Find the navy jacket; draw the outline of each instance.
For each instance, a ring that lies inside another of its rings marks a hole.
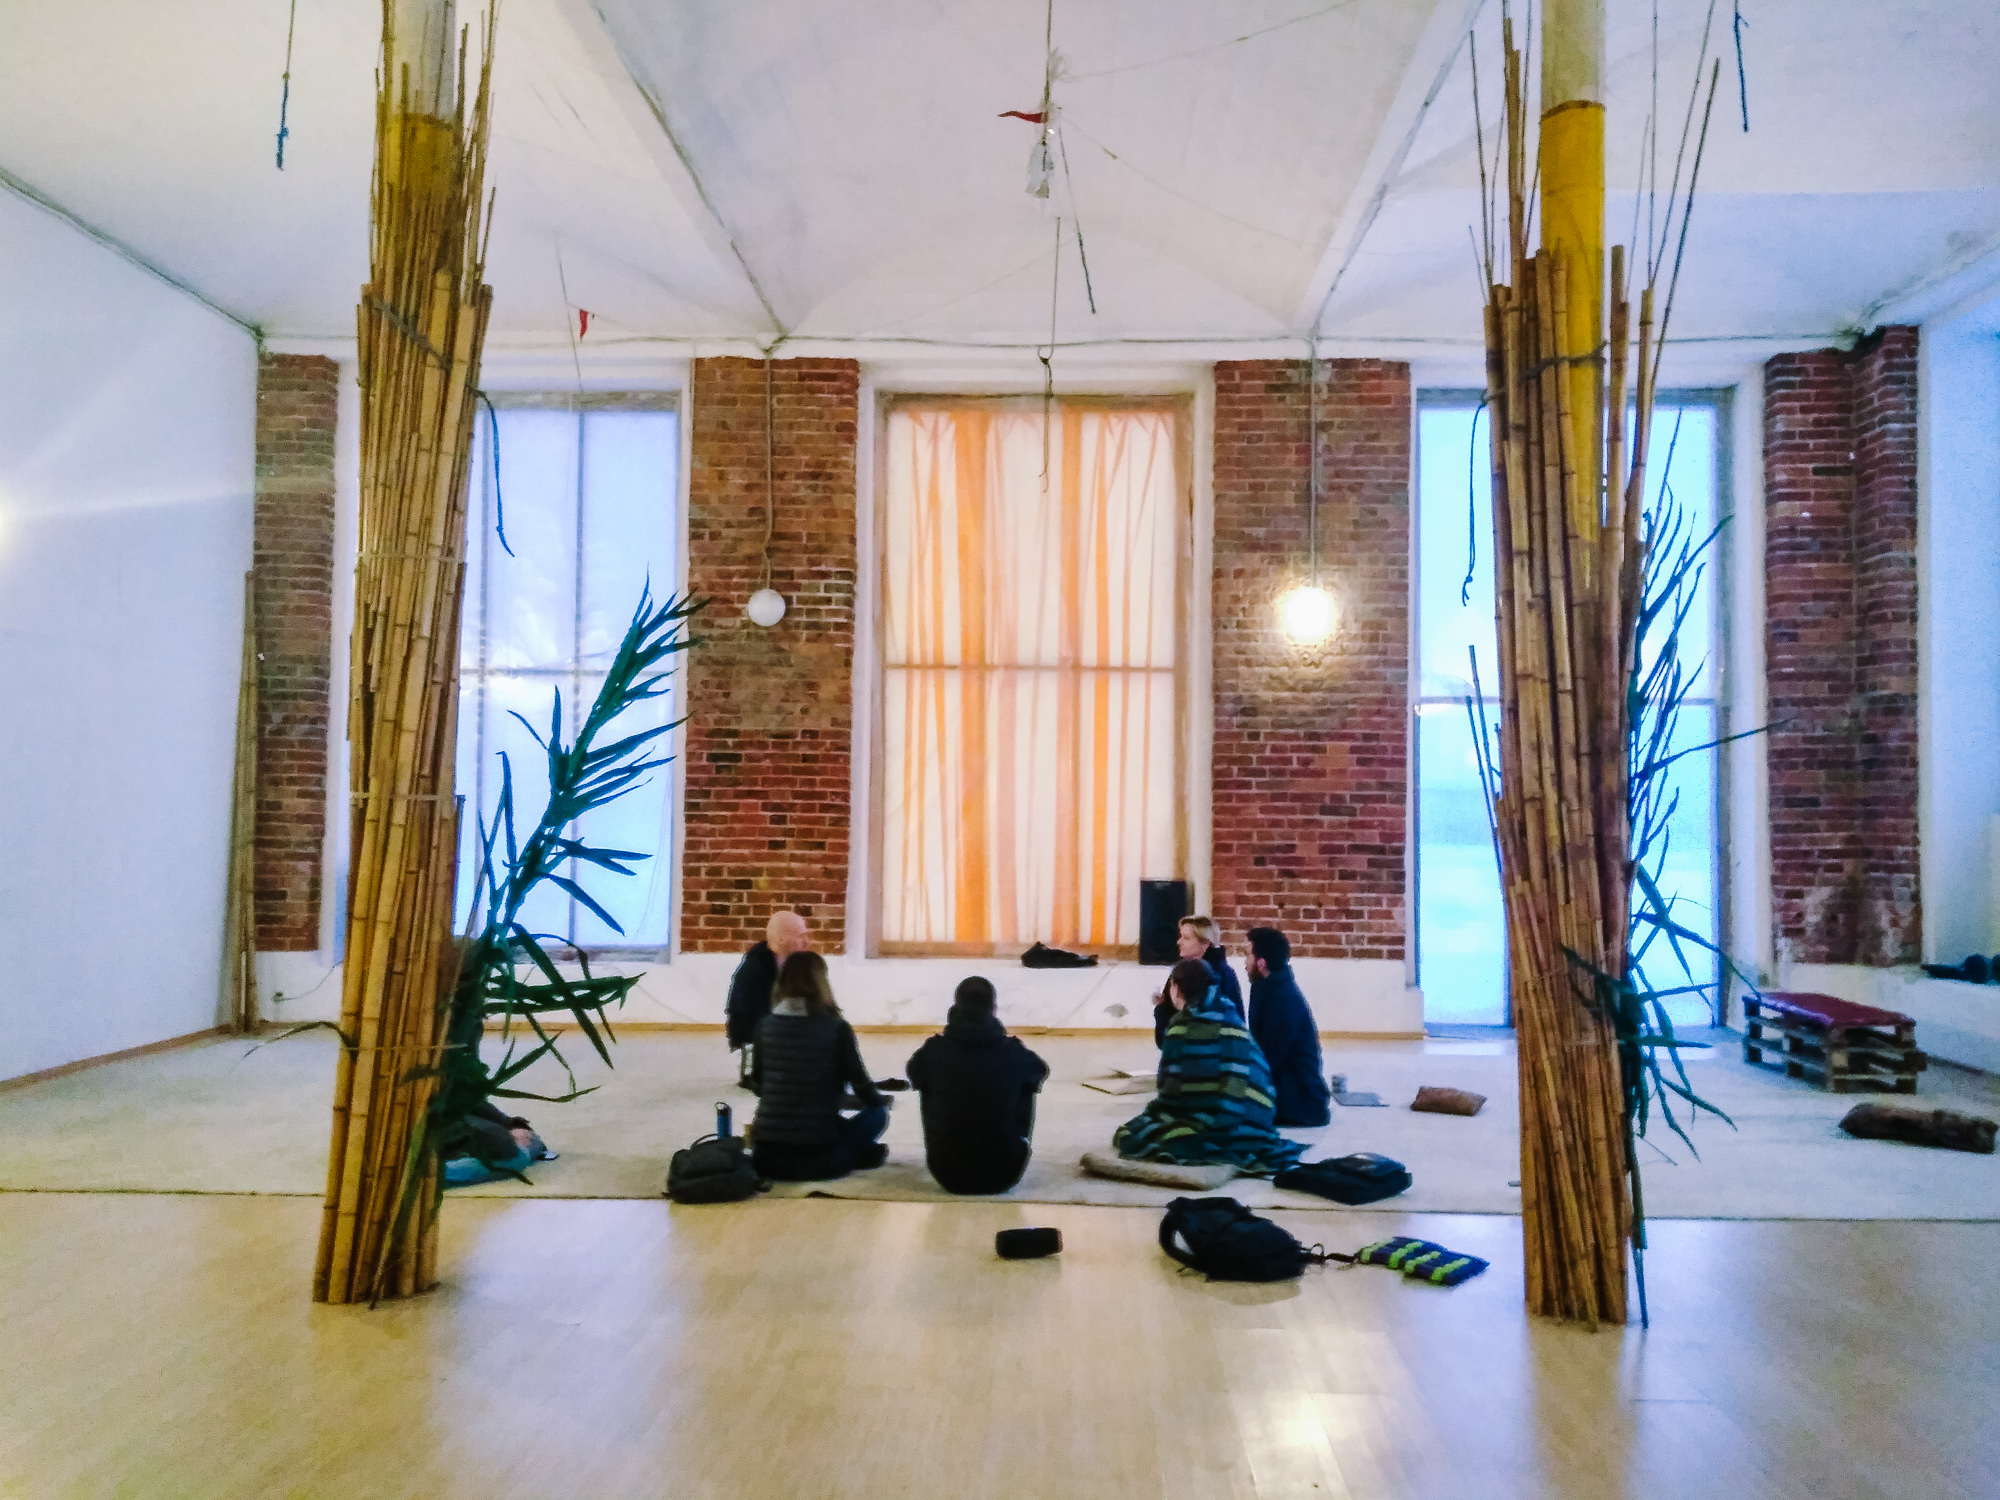
[[[1234,1006],[1240,1019],[1244,1012],[1244,1003],[1238,980],[1223,948],[1212,943],[1203,955],[1203,961],[1215,976],[1216,983],[1222,994]],[[1156,1046],[1163,1049],[1166,1029],[1175,1013],[1175,1007],[1162,994],[1154,1009]]]
[[[780,965],[766,942],[759,941],[748,950],[732,977],[726,1005],[726,1032],[729,1049],[738,1049],[755,1039],[759,1024],[770,1011],[772,990]]]
[[[1324,1071],[1320,1041],[1313,1015],[1297,984],[1289,963],[1251,981],[1248,1026],[1269,1065],[1276,1092],[1276,1125],[1281,1126],[1323,1126],[1330,1122],[1330,1090]]]

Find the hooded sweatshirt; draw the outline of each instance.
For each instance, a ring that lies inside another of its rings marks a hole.
[[[928,1039],[908,1061],[908,1078],[920,1093],[927,1163],[935,1179],[952,1193],[992,1193],[1008,1191],[1020,1180],[1029,1159],[1036,1095],[1049,1070],[1045,1062],[1008,1034],[996,1016],[984,1009],[953,1005],[943,1034]]]

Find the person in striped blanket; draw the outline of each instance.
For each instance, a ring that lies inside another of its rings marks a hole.
[[[1248,1176],[1267,1176],[1295,1165],[1308,1147],[1280,1136],[1275,1129],[1275,1092],[1267,1062],[1236,1010],[1221,993],[1211,970],[1198,958],[1178,963],[1170,974],[1166,992],[1178,1011],[1165,1030],[1157,1094],[1144,1111],[1118,1128],[1112,1145],[1126,1159],[1195,1165],[1227,1163]]]

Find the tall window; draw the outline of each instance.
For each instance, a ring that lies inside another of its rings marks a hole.
[[[1040,403],[907,400],[891,406],[885,425],[881,611],[880,949],[885,952],[1013,953],[1036,941],[1115,954],[1137,948],[1139,880],[1184,872],[1181,662],[1188,494],[1178,406],[1061,402],[1045,424]]]
[[[1498,669],[1491,562],[1490,465],[1486,417],[1473,398],[1438,392],[1425,398],[1419,413],[1418,471],[1417,875],[1418,963],[1427,1019],[1438,1023],[1507,1024],[1505,933],[1496,859],[1465,700],[1472,692],[1470,652],[1475,651],[1490,724],[1497,726]],[[1670,825],[1663,892],[1674,898],[1680,923],[1713,941],[1719,929],[1717,754],[1711,750],[1676,761],[1670,793],[1678,799]],[[1666,489],[1684,511],[1683,529],[1703,537],[1717,524],[1720,479],[1717,406],[1713,400],[1662,393],[1649,456],[1649,505]],[[1681,638],[1683,660],[1704,664],[1681,716],[1678,750],[1712,743],[1717,725],[1715,604],[1722,546],[1717,542]],[[1677,963],[1663,950],[1647,956],[1651,979],[1662,989],[1687,983]],[[1706,1024],[1710,1009],[1699,995],[1669,999],[1669,1012],[1679,1024]],[[1712,964],[1690,950],[1697,980],[1713,979]]]
[[[657,599],[676,588],[678,420],[670,397],[642,396],[495,397],[496,411],[479,413],[471,486],[466,589],[462,627],[457,779],[467,804],[459,894],[461,922],[471,898],[479,854],[471,810],[492,821],[502,786],[501,752],[511,767],[516,825],[523,836],[546,805],[547,759],[515,712],[545,736],[559,691],[565,735],[577,731],[648,581]],[[522,915],[529,928],[586,948],[658,948],[668,941],[671,860],[669,767],[640,789],[585,818],[577,831],[596,845],[647,853],[635,877],[568,870],[624,927],[622,935],[562,891],[543,885]],[[632,710],[617,722],[621,735],[677,718],[677,691]]]

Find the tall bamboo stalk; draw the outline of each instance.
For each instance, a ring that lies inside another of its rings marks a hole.
[[[243,1035],[257,1030],[258,1010],[255,971],[255,924],[254,895],[257,764],[259,744],[258,655],[253,572],[245,574],[243,642],[240,670],[224,937],[224,996],[231,1030]]]
[[[1521,62],[1510,21],[1505,24],[1509,223],[1507,280],[1492,285],[1486,314],[1501,704],[1494,813],[1507,918],[1512,1006],[1519,1038],[1523,1209],[1527,1302],[1534,1313],[1595,1323],[1626,1318],[1626,1249],[1632,1227],[1616,1027],[1594,1002],[1593,975],[1623,975],[1629,905],[1627,778],[1629,647],[1639,588],[1636,494],[1620,471],[1628,453],[1643,454],[1649,401],[1650,292],[1641,318],[1640,419],[1628,442],[1624,419],[1630,314],[1622,293],[1624,256],[1613,250],[1607,332],[1598,245],[1589,238],[1590,184],[1576,181],[1578,170],[1598,172],[1594,201],[1601,205],[1601,148],[1580,150],[1583,167],[1559,158],[1593,122],[1566,102],[1560,132],[1543,122],[1541,173],[1569,198],[1563,214],[1543,213],[1544,246],[1528,254],[1527,117]]]
[[[483,281],[482,207],[494,17],[489,7],[476,93],[466,108],[466,42],[457,49],[455,94],[440,50],[432,77],[399,61],[394,0],[384,0],[383,69],[379,82],[370,279],[358,308],[362,428],[361,506],[349,720],[352,854],[341,1026],[343,1039],[334,1100],[328,1183],[313,1289],[315,1299],[339,1303],[419,1292],[435,1284],[435,1160],[410,1149],[415,1125],[429,1105],[455,963],[451,935],[459,812],[454,783],[457,652],[465,554],[466,490],[479,362],[492,294]],[[418,1211],[398,1217],[412,1173],[419,1175]],[[449,97],[452,113],[420,112]]]

